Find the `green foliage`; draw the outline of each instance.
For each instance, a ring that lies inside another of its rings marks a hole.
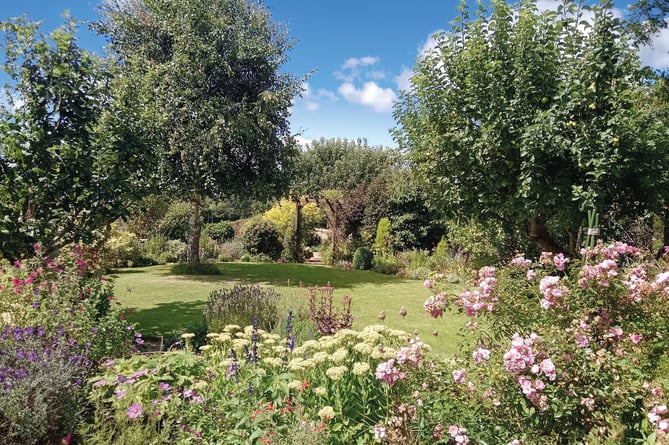
[[[290,261],[298,259],[302,257],[301,253],[294,252],[295,247],[294,244],[296,212],[296,206],[294,202],[284,198],[264,213],[264,217],[272,223],[282,235],[282,240],[285,251],[284,255],[285,259]],[[299,249],[304,249],[305,243],[311,236],[315,228],[321,224],[322,220],[321,212],[316,203],[311,202],[301,207],[300,214],[300,235],[299,233],[300,244]]]
[[[238,240],[233,240],[225,242],[220,245],[219,261],[236,261],[240,259],[244,252],[244,247],[242,242]]]
[[[257,327],[269,331],[276,327],[279,318],[277,304],[281,298],[280,294],[270,289],[266,289],[253,285],[239,285],[229,289],[224,289],[212,292],[204,308],[203,312],[207,325],[208,332],[213,333],[223,332],[226,325],[239,325],[244,326],[251,325],[254,319]]]
[[[165,214],[160,221],[158,228],[160,234],[161,234],[169,239],[186,241],[188,237],[190,210],[191,212],[190,206],[187,202],[181,201],[175,201],[170,205]]]
[[[290,136],[288,112],[292,99],[300,91],[301,80],[285,72],[281,68],[292,45],[283,28],[272,22],[270,14],[261,3],[243,0],[185,0],[177,2],[106,2],[102,7],[102,21],[97,24],[98,31],[110,38],[110,50],[122,58],[125,75],[153,86],[155,94],[144,106],[156,113],[164,131],[163,145],[167,148],[161,159],[162,182],[165,188],[190,199],[193,204],[188,253],[188,262],[199,262],[199,205],[204,197],[219,198],[242,194],[248,197],[275,196],[288,186],[292,161],[297,152]]]
[[[396,275],[401,269],[402,265],[399,259],[394,255],[390,253],[378,253],[373,256],[371,271],[372,270],[375,272],[387,275]]]
[[[399,158],[399,152],[381,147],[370,147],[365,140],[327,139],[322,138],[311,143],[306,149],[302,151],[298,159],[297,175],[293,182],[299,194],[308,195],[312,197],[320,197],[323,190],[333,190],[352,191],[363,185],[371,183],[375,178],[388,174]]]
[[[36,242],[41,243],[45,252],[52,253],[71,242],[96,240],[106,226],[119,217],[127,216],[131,204],[152,190],[156,154],[160,151],[152,147],[153,127],[140,103],[143,87],[116,73],[116,67],[79,47],[75,35],[78,24],[68,16],[64,25],[48,35],[42,34],[38,24],[28,22],[25,18],[6,21],[0,24],[4,36],[2,68],[9,75],[10,83],[4,89],[9,102],[0,112],[0,215],[0,252],[4,257],[13,258],[33,254],[29,247]]]
[[[262,217],[255,217],[248,221],[243,228],[242,241],[245,249],[252,255],[264,254],[268,255],[271,259],[275,260],[279,258],[283,249],[283,245],[281,241],[281,235],[271,222]]]
[[[204,233],[211,237],[213,239],[219,242],[231,240],[234,236],[234,231],[232,226],[229,221],[223,221],[216,223],[206,224],[204,227]]]
[[[447,230],[446,241],[452,257],[458,256],[463,258],[466,267],[470,270],[478,269],[486,265],[495,265],[508,256],[505,250],[507,237],[498,225],[492,224],[482,224],[474,220],[470,220],[465,223],[451,220],[446,223]],[[445,246],[440,241],[437,254],[439,256],[444,254],[443,250]]]
[[[504,224],[520,230],[543,251],[578,250],[579,227],[587,209],[595,208],[602,214],[616,207],[627,216],[643,215],[646,211],[660,212],[669,186],[665,173],[669,164],[666,119],[657,89],[661,84],[653,74],[640,68],[638,53],[629,46],[624,29],[606,3],[593,9],[594,20],[589,24],[581,22],[581,2],[567,0],[559,12],[538,12],[533,1],[514,4],[494,0],[489,10],[470,11],[463,3],[460,16],[450,32],[438,35],[436,48],[418,61],[410,89],[403,94],[394,112],[400,127],[394,132],[400,145],[408,150],[430,193],[431,202],[446,212]]]
[[[391,233],[391,225],[390,220],[386,217],[379,219],[376,231],[376,236],[373,245],[373,249],[376,254],[387,254],[392,252],[393,248],[393,241]]]
[[[358,270],[369,270],[372,265],[373,254],[369,248],[362,246],[357,248],[353,256],[352,264],[352,268]]]

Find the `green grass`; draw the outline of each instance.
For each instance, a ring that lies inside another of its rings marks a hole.
[[[240,284],[252,283],[271,287],[284,296],[285,307],[291,309],[305,308],[308,300],[307,287],[331,284],[335,289],[335,301],[338,305],[345,294],[352,297],[352,312],[355,316],[354,329],[360,329],[366,325],[382,323],[378,320],[378,313],[383,310],[386,314],[385,325],[411,332],[418,331],[423,341],[433,346],[437,353],[451,355],[457,353],[460,341],[459,330],[465,322],[465,317],[458,314],[448,314],[442,319],[432,320],[422,306],[429,293],[419,281],[378,274],[370,271],[334,269],[321,266],[300,264],[254,263],[222,263],[216,265],[216,275],[180,275],[175,273],[175,266],[159,266],[121,270],[114,276],[116,295],[123,306],[133,309],[127,316],[128,320],[139,324],[139,328],[147,337],[154,337],[192,330],[204,324],[202,309],[211,291]],[[405,318],[398,314],[402,306],[407,307],[408,313]],[[438,331],[438,337],[432,335],[433,331]]]

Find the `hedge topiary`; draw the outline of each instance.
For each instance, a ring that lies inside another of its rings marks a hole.
[[[369,270],[372,265],[373,255],[370,249],[366,247],[362,246],[357,248],[354,254],[352,264],[352,268],[358,270]]]

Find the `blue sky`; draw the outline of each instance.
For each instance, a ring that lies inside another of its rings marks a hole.
[[[307,0],[264,0],[274,20],[285,24],[289,35],[297,41],[284,68],[297,75],[311,74],[305,85],[304,97],[296,99],[292,108],[291,129],[304,142],[324,137],[366,138],[371,145],[395,146],[388,129],[396,126],[392,114],[392,105],[401,89],[406,87],[416,58],[430,43],[430,37],[439,30],[448,30],[450,21],[456,16],[456,6],[460,0],[424,0],[389,2],[385,0],[347,0],[329,1]],[[0,19],[27,14],[32,20],[43,20],[46,31],[61,25],[63,10],[69,9],[73,17],[85,22],[97,19],[96,5],[102,0],[3,0],[0,4]],[[643,62],[657,68],[669,67],[669,32],[655,38],[655,47],[644,49],[641,54]],[[79,43],[91,51],[103,52],[104,39],[91,35],[82,25]],[[627,1],[615,1],[619,14],[623,14]],[[539,0],[539,7],[546,8],[554,4],[554,0]]]

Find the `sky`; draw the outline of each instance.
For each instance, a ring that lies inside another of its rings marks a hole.
[[[459,0],[422,0],[390,2],[386,0],[339,0],[335,1],[315,0],[265,0],[264,4],[270,12],[274,21],[282,23],[295,44],[283,69],[304,79],[302,98],[296,98],[291,109],[291,131],[303,144],[321,138],[365,138],[371,146],[396,147],[389,130],[396,126],[392,113],[394,102],[398,99],[400,90],[407,89],[413,66],[420,54],[430,47],[434,33],[451,28],[449,24],[456,16]],[[73,17],[83,22],[79,36],[80,45],[93,52],[104,53],[105,40],[87,31],[85,23],[95,20],[98,16],[96,8],[102,0],[0,0],[0,19],[28,14],[30,20],[43,21],[45,31],[50,31],[63,23],[62,14],[67,9]],[[669,68],[669,31],[665,30],[662,35],[656,36],[654,45],[641,51],[642,62],[655,68]],[[630,2],[618,0],[615,4],[617,14],[622,15]],[[555,0],[538,0],[539,8],[554,7]]]

